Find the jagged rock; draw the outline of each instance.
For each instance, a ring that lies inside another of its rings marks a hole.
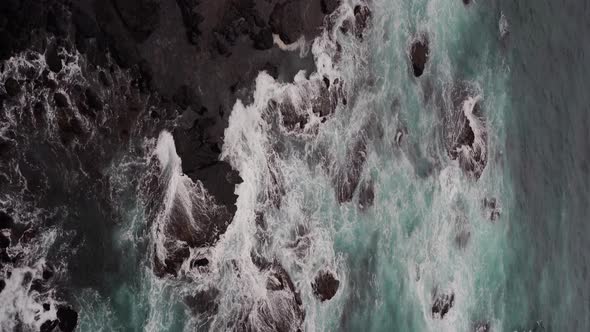
[[[0,249],[8,248],[10,245],[10,241],[9,237],[6,236],[2,233],[0,233]]]
[[[324,301],[332,299],[336,293],[339,287],[340,281],[336,279],[332,273],[328,271],[323,270],[318,273],[312,284],[313,293],[319,300]]]
[[[423,73],[427,62],[429,58],[429,44],[428,40],[426,36],[419,36],[412,44],[410,54],[413,72],[415,77],[420,77]]]
[[[7,93],[10,97],[13,97],[19,94],[21,89],[19,84],[18,81],[11,77],[4,82],[4,86]]]
[[[367,6],[363,5],[358,5],[354,7],[355,25],[355,34],[358,39],[363,39],[363,35],[368,25],[371,18],[371,11]]]
[[[366,160],[367,146],[366,138],[360,137],[356,142],[351,149],[348,150],[346,164],[341,168],[336,177],[335,182],[336,195],[339,202],[342,203],[351,201],[355,191],[358,186],[363,168]]]
[[[13,219],[9,214],[4,211],[0,211],[0,229],[3,229],[12,228],[14,224],[14,220]]]
[[[102,110],[103,106],[102,102],[100,98],[96,92],[92,89],[88,87],[85,91],[85,95],[88,107],[95,110]]]
[[[302,12],[300,2],[293,0],[288,0],[284,2],[276,4],[270,16],[269,24],[273,33],[278,34],[282,41],[286,44],[291,44],[297,41],[304,31],[304,21],[302,17]]]
[[[55,42],[49,45],[45,53],[45,60],[46,62],[48,67],[52,72],[57,73],[61,71],[63,67],[62,61],[62,57],[59,53],[58,51],[58,47]]]
[[[40,332],[54,332],[56,327],[58,326],[58,320],[46,320],[40,327]]]
[[[268,331],[296,331],[301,329],[305,315],[301,299],[290,277],[285,269],[276,262],[273,262],[266,270],[262,270],[267,274],[266,288],[269,295],[259,299],[252,308],[248,308],[247,312],[242,313],[236,330],[245,331],[251,331],[255,330]]]
[[[341,4],[341,0],[321,0],[321,7],[322,13],[328,15],[335,11],[340,5]]]
[[[209,264],[209,260],[207,258],[203,257],[202,258],[198,258],[194,260],[191,262],[191,266],[192,268],[197,267],[203,267],[208,265]]]
[[[449,155],[453,160],[458,159],[460,167],[466,174],[478,180],[487,164],[487,130],[477,90],[468,83],[461,82],[456,84],[451,91],[450,98],[450,105],[449,110],[444,119],[445,142]]]
[[[63,306],[59,306],[57,310],[57,317],[59,321],[58,327],[64,332],[70,332],[74,331],[77,325],[78,319],[78,313],[70,307]]]
[[[56,106],[64,108],[69,106],[67,105],[69,105],[67,97],[62,93],[61,92],[58,92],[54,93],[54,101],[56,105]]]
[[[443,319],[444,317],[454,305],[455,296],[453,292],[452,294],[439,294],[435,296],[431,311],[433,318]]]

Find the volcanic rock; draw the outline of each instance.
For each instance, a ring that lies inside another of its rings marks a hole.
[[[428,40],[425,36],[421,36],[412,43],[410,55],[413,71],[415,77],[420,77],[423,73],[427,62],[429,58],[429,45]]]
[[[69,106],[67,105],[69,105],[67,97],[62,93],[60,92],[56,92],[54,95],[54,101],[56,105],[56,106],[64,108]]]
[[[64,332],[72,332],[76,328],[78,320],[78,313],[70,307],[63,306],[59,306],[57,310],[57,317],[59,321],[59,328]]]
[[[17,96],[21,89],[19,83],[15,79],[10,77],[11,78],[6,79],[4,86],[7,94],[11,97]]]
[[[282,41],[286,44],[291,44],[297,41],[304,31],[304,20],[303,20],[301,7],[299,1],[291,0],[284,1],[286,2],[276,4],[270,16],[269,24],[273,33],[278,34]]]
[[[336,293],[339,287],[340,282],[336,279],[332,273],[328,271],[322,270],[318,274],[312,283],[313,292],[316,297],[323,302],[324,301],[332,299]]]

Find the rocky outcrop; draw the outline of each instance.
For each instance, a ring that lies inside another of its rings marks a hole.
[[[325,270],[320,270],[312,283],[312,289],[315,296],[321,301],[326,301],[332,299],[336,294],[340,284],[340,280],[336,279],[332,272]]]
[[[412,43],[410,53],[410,59],[412,66],[412,70],[415,77],[419,77],[423,74],[424,70],[429,58],[430,54],[429,43],[427,35],[418,35]]]
[[[447,294],[443,293],[439,293],[434,296],[431,312],[433,318],[443,319],[444,317],[454,305],[455,297],[454,293]]]
[[[450,158],[459,161],[460,166],[465,173],[476,179],[480,177],[487,164],[487,130],[483,112],[481,106],[481,98],[476,88],[467,83],[457,83],[452,89],[449,98],[449,109],[444,118],[445,142]]]

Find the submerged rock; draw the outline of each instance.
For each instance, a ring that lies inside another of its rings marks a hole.
[[[313,292],[316,297],[323,302],[324,301],[332,299],[336,294],[339,287],[340,281],[336,279],[334,275],[330,272],[325,270],[321,270],[318,274],[312,283]]]
[[[342,203],[351,201],[355,191],[358,186],[364,165],[366,161],[367,147],[367,143],[365,138],[360,138],[349,151],[347,154],[346,164],[341,168],[335,180],[336,195],[339,202]]]
[[[413,73],[415,77],[419,77],[423,74],[426,64],[428,61],[430,52],[428,39],[425,35],[421,35],[416,39],[412,42],[410,54],[410,58],[412,65]]]
[[[0,211],[0,229],[7,229],[12,228],[14,224],[14,220],[13,219],[9,214],[4,211]]]
[[[489,332],[491,331],[491,327],[489,322],[479,322],[475,324],[473,330],[475,332]]]
[[[214,314],[217,310],[218,305],[216,300],[219,295],[219,291],[215,288],[208,288],[208,289],[196,291],[195,295],[184,296],[184,302],[193,314],[203,314],[205,313]]]
[[[375,194],[374,191],[374,184],[373,180],[367,180],[362,183],[360,187],[359,198],[358,197],[359,203],[359,208],[363,211],[369,208],[373,205],[374,201]]]
[[[431,313],[433,318],[443,319],[444,317],[454,305],[455,296],[453,292],[449,294],[441,294],[435,295],[434,301],[431,309]]]
[[[60,92],[56,92],[54,95],[54,101],[56,105],[56,106],[64,108],[64,107],[68,107],[69,104],[66,95]]]

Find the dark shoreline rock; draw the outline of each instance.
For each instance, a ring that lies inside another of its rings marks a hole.
[[[312,289],[314,294],[319,300],[323,302],[332,299],[336,294],[339,288],[340,282],[331,272],[325,270],[321,270],[317,275],[312,283]]]
[[[415,77],[419,77],[423,74],[424,70],[429,58],[430,54],[429,44],[427,36],[421,35],[415,39],[412,43],[410,53],[410,61],[411,59],[413,73]]]

